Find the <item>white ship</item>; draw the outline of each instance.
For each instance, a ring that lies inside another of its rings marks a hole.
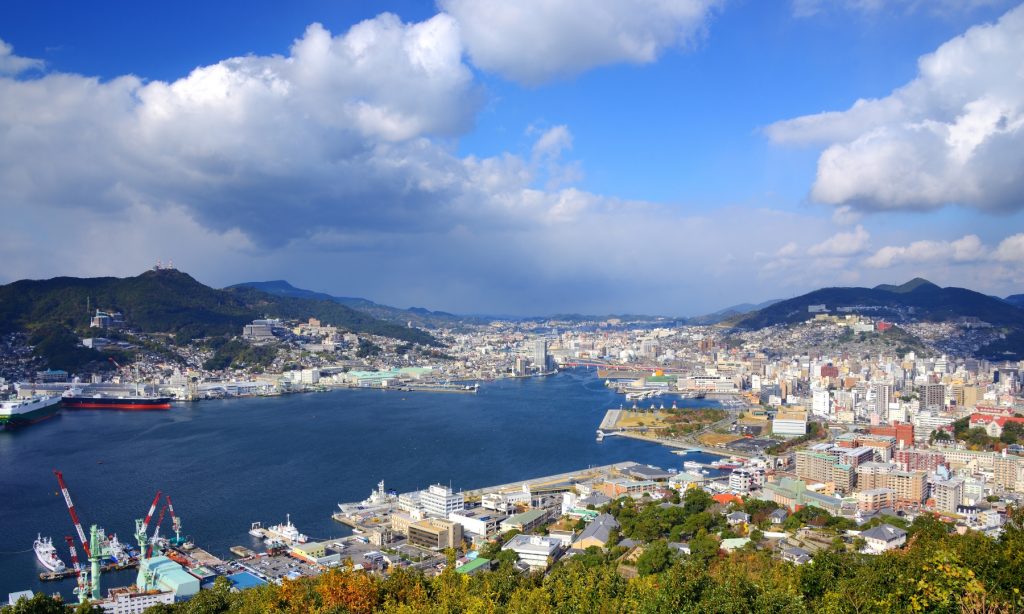
[[[290,522],[290,513],[286,517],[286,523],[269,527],[264,530],[269,539],[276,539],[282,541],[287,544],[294,543],[305,543],[309,540],[307,536],[299,532],[297,528]]]
[[[58,556],[55,548],[52,543],[52,539],[48,537],[43,539],[39,534],[34,543],[34,550],[38,560],[49,570],[53,572],[62,572],[65,568],[65,564]]]
[[[31,398],[6,401],[0,401],[0,429],[33,423],[53,416],[59,408],[61,396],[35,396]]]
[[[128,562],[130,558],[130,555],[125,546],[118,539],[116,534],[109,536],[109,540],[106,545],[109,551],[110,558],[115,562],[119,564],[124,564]]]

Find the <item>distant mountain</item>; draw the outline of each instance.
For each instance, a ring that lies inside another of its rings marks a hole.
[[[204,285],[185,273],[171,269],[150,270],[137,276],[122,279],[113,277],[87,278],[60,277],[47,280],[23,280],[0,286],[0,332],[19,330],[35,330],[49,326],[87,328],[91,309],[122,312],[128,325],[144,332],[172,333],[183,339],[222,334],[239,334],[243,325],[256,318],[271,317],[302,319],[313,317],[353,332],[375,334],[415,343],[436,344],[436,339],[424,331],[387,322],[335,302],[314,297],[279,296],[251,288],[219,290]]]
[[[962,288],[950,287],[942,288],[924,279],[917,278],[901,285],[880,285],[873,288],[849,287],[833,287],[820,289],[797,297],[781,301],[752,313],[739,317],[730,323],[738,328],[758,329],[777,324],[797,323],[808,319],[814,315],[807,308],[813,305],[824,305],[832,314],[845,307],[844,312],[860,313],[891,319],[895,321],[913,320],[941,322],[975,318],[1000,328],[1005,338],[983,349],[985,353],[1007,357],[1024,355],[1024,311],[1000,299]]]
[[[245,282],[231,286],[225,290],[234,290],[248,288],[279,296],[312,299],[333,302],[362,312],[384,321],[404,325],[411,323],[415,326],[430,328],[449,327],[465,322],[486,322],[483,318],[471,316],[460,316],[440,311],[433,311],[419,307],[412,307],[407,310],[384,305],[363,298],[334,296],[329,294],[294,287],[286,280],[275,280],[262,282]]]
[[[687,324],[694,325],[710,325],[717,324],[736,317],[768,307],[781,301],[781,299],[773,299],[758,304],[744,303],[728,307],[715,312],[687,319]]]
[[[1006,302],[1011,304],[1019,308],[1024,309],[1024,294],[1017,294],[1008,296],[1004,299]]]

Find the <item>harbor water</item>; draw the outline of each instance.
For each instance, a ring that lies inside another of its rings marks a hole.
[[[58,591],[70,598],[73,580],[41,583],[37,575],[44,570],[30,549],[37,533],[52,537],[60,556],[69,563],[63,536],[75,534],[52,470],[62,470],[84,525],[97,524],[131,542],[135,518],[143,518],[158,488],[171,496],[186,534],[199,546],[227,559],[231,545],[258,546],[248,534],[250,523],[277,524],[289,513],[296,526],[314,540],[345,535],[348,531],[330,518],[338,503],[362,500],[383,479],[387,488],[405,492],[440,482],[458,489],[471,489],[629,460],[680,470],[685,460],[708,462],[715,457],[698,453],[680,456],[659,445],[620,436],[596,442],[595,431],[608,408],[620,406],[623,398],[604,387],[593,371],[576,370],[541,378],[506,380],[482,384],[477,395],[371,390],[353,390],[176,404],[168,411],[65,410],[50,420],[0,435],[0,600],[13,590]],[[132,571],[104,576],[104,588],[133,583]],[[715,401],[678,401],[680,407],[715,406]],[[161,534],[171,526],[167,516]]]

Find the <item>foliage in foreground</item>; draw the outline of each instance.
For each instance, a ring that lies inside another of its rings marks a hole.
[[[269,585],[239,593],[231,593],[225,580],[186,603],[151,608],[149,612],[196,614],[277,612],[282,613],[408,613],[429,612],[548,613],[707,612],[730,613],[763,612],[823,612],[831,614],[882,612],[1024,612],[1024,533],[1021,514],[1016,512],[1003,537],[995,541],[973,531],[960,536],[949,531],[949,526],[931,518],[913,524],[908,548],[874,557],[835,549],[818,552],[811,563],[798,567],[772,558],[766,551],[742,551],[726,556],[673,558],[658,572],[625,579],[619,560],[594,551],[560,562],[548,574],[520,575],[507,561],[494,571],[466,578],[450,567],[434,579],[417,572],[401,569],[384,578],[359,571],[334,570],[316,578],[285,582],[283,586]],[[62,611],[50,598],[37,597],[33,602],[1,611],[5,614]]]

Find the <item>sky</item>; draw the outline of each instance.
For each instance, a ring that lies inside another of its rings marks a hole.
[[[0,7],[0,282],[58,276],[128,276],[167,261],[213,287],[279,278],[316,291],[454,312],[540,315],[557,313],[698,315],[738,303],[787,298],[824,286],[899,283],[915,277],[1001,296],[1024,292],[1024,4],[1001,0],[520,0],[439,0],[435,3],[337,0],[148,3],[11,0]]]

